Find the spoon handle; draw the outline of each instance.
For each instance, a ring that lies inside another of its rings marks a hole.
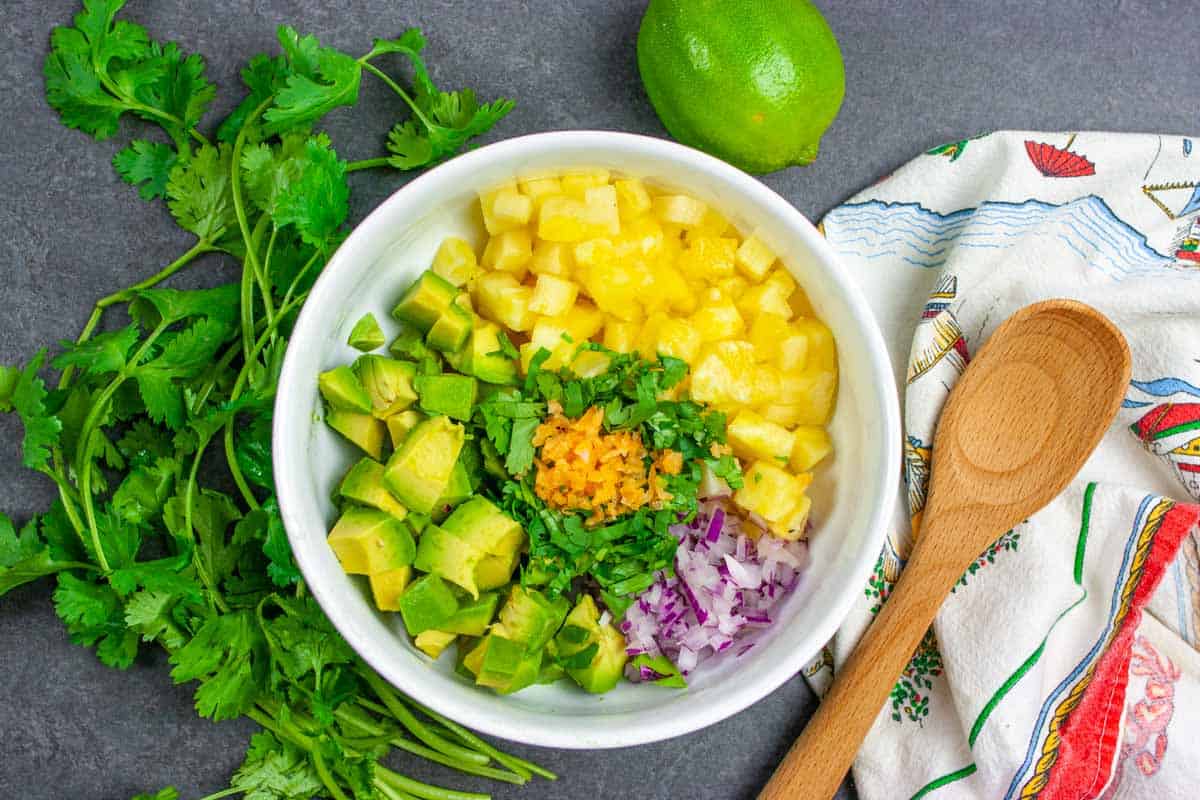
[[[844,666],[836,674],[835,679],[816,712],[760,794],[758,800],[826,800],[835,794],[897,679],[920,643],[951,584],[946,584],[946,571],[932,559],[918,559],[915,551],[891,595]],[[938,591],[944,584],[946,592]]]

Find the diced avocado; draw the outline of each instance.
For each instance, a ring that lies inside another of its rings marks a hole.
[[[426,339],[427,343],[432,347],[445,353],[450,353],[459,350],[468,340],[474,325],[472,313],[455,303],[451,303],[440,315],[429,330]]]
[[[464,427],[442,416],[422,421],[408,434],[400,448],[393,453],[385,468],[384,485],[410,510],[429,515],[448,486],[465,437]]]
[[[465,541],[432,524],[426,527],[422,532],[414,563],[417,569],[426,572],[436,574],[466,590],[474,599],[480,596],[475,580],[475,568],[484,554]]]
[[[632,662],[633,668],[639,670],[644,667],[648,669],[654,674],[661,676],[652,680],[655,685],[671,688],[686,688],[687,684],[678,667],[663,655],[652,656],[644,653],[635,657]],[[643,674],[643,679],[647,678]]]
[[[413,382],[419,398],[421,409],[430,414],[441,414],[463,421],[469,421],[476,403],[477,393],[477,382],[474,378],[462,375],[446,374],[442,375],[418,375]]]
[[[468,339],[461,347],[454,351],[443,353],[445,360],[455,371],[465,374],[470,374],[469,364],[470,348]]]
[[[567,674],[589,693],[603,693],[613,688],[621,678],[627,658],[624,638],[616,628],[609,624],[600,625],[599,612],[591,595],[584,594],[568,615],[555,639],[559,654],[559,662],[565,667]]]
[[[399,519],[403,519],[408,514],[407,510],[383,485],[384,466],[370,457],[362,459],[352,467],[343,480],[338,491],[341,496],[352,501],[384,511]]]
[[[453,302],[459,291],[455,286],[430,270],[426,270],[408,289],[394,308],[391,314],[398,320],[409,323],[424,333],[428,333],[439,317]]]
[[[490,439],[484,438],[479,441],[481,454],[483,459],[483,468],[485,472],[497,478],[505,480],[509,477],[502,458],[496,448]]]
[[[499,620],[512,638],[525,643],[529,650],[540,650],[553,638],[570,609],[570,602],[562,596],[552,601],[540,591],[514,586],[499,613]]]
[[[443,528],[471,542],[476,548],[493,555],[507,555],[519,551],[525,540],[525,533],[520,525],[483,496],[475,496],[463,503],[444,521]]]
[[[481,646],[483,650],[476,676],[476,683],[493,689],[502,694],[509,694],[531,685],[536,681],[540,672],[543,650],[527,651],[523,643],[508,639],[495,629],[485,637]]]
[[[383,445],[386,435],[386,424],[369,414],[353,412],[331,408],[326,413],[325,420],[329,426],[360,448],[374,459],[382,457]]]
[[[499,595],[494,592],[485,592],[480,595],[478,599],[462,605],[454,615],[442,625],[442,629],[449,632],[471,636],[483,636],[494,617],[499,603]]]
[[[466,469],[460,456],[453,469],[450,481],[446,489],[438,500],[431,514],[435,522],[440,522],[458,505],[471,496],[473,490]]]
[[[470,353],[467,371],[482,381],[493,384],[516,384],[518,380],[517,362],[514,358],[504,355],[500,337],[507,337],[496,323],[478,319],[469,343]],[[509,341],[509,348],[513,347]]]
[[[412,408],[387,417],[385,421],[390,439],[394,448],[398,449],[408,434],[425,416]]]
[[[462,666],[470,675],[474,679],[478,674],[481,668],[483,660],[489,645],[488,637],[486,636],[477,641],[474,646],[468,650],[462,660]]]
[[[348,338],[348,345],[363,352],[371,351],[382,346],[385,341],[385,336],[374,315],[368,312],[359,319],[354,326]]]
[[[413,571],[411,566],[405,566],[393,570],[389,570],[375,574],[369,576],[369,582],[377,608],[382,611],[400,611],[399,599],[411,580]]]
[[[399,596],[399,609],[408,633],[415,636],[427,630],[438,628],[457,612],[458,602],[450,586],[437,575],[429,574],[417,579]]]
[[[566,672],[557,660],[558,652],[555,644],[553,640],[547,643],[542,665],[536,683],[541,684],[549,684],[567,678]]]
[[[417,648],[433,659],[437,659],[448,646],[454,642],[456,635],[445,631],[430,629],[422,632],[414,638],[414,643]]]
[[[404,328],[389,347],[389,351],[394,357],[415,362],[420,374],[440,374],[443,369],[441,355],[426,344],[421,333],[413,328]]]
[[[373,509],[361,508],[350,508],[341,516],[328,537],[329,544],[337,556],[344,570],[351,574],[369,575],[395,569],[412,564],[416,547],[408,527],[390,514]]]
[[[343,365],[319,375],[318,384],[319,390],[331,409],[363,413],[370,413],[372,409],[370,397],[355,371],[348,366]]]
[[[412,382],[416,374],[416,365],[379,355],[366,354],[358,358],[354,365],[354,369],[370,398],[373,415],[380,419],[384,419],[405,410],[415,402],[417,398]]]
[[[485,555],[478,563],[475,570],[475,579],[476,585],[481,591],[499,588],[509,583],[512,579],[520,557],[520,552],[515,552],[510,555]]]
[[[473,682],[475,678],[475,673],[468,668],[466,661],[469,656],[477,647],[481,640],[475,637],[461,636],[458,643],[455,670],[456,674]]]

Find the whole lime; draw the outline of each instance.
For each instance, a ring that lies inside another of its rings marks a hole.
[[[760,174],[811,162],[817,155],[820,138],[836,116],[844,96],[845,73],[839,45],[820,11],[809,0],[651,0],[641,24],[637,45],[639,71],[652,104],[670,134],[681,143],[704,150],[747,171]]]

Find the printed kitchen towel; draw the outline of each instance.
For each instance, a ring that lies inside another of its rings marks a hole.
[[[1133,379],[1117,421],[1075,482],[1046,509],[999,539],[965,573],[883,708],[854,766],[855,781],[862,800],[917,798],[979,799],[1196,798],[1200,785],[1200,502],[1200,141],[1179,136],[1000,132],[947,144],[921,155],[824,217],[823,233],[870,300],[890,347],[905,408],[903,501],[873,573],[848,621],[805,675],[820,692],[889,595],[919,529],[938,414],[973,354],[1001,322],[1024,305],[1050,298],[1075,298],[1103,311],[1124,331],[1133,352]]]

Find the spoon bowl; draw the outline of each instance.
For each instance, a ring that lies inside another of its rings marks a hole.
[[[1051,300],[1023,308],[1001,325],[979,352],[952,391],[941,416],[934,443],[930,493],[907,565],[887,602],[841,671],[812,719],[760,795],[759,800],[826,799],[835,793],[895,682],[935,616],[943,600],[974,559],[998,537],[1045,506],[1069,484],[1101,440],[1117,413],[1130,379],[1131,359],[1127,342],[1114,324],[1090,306],[1070,300]]]

